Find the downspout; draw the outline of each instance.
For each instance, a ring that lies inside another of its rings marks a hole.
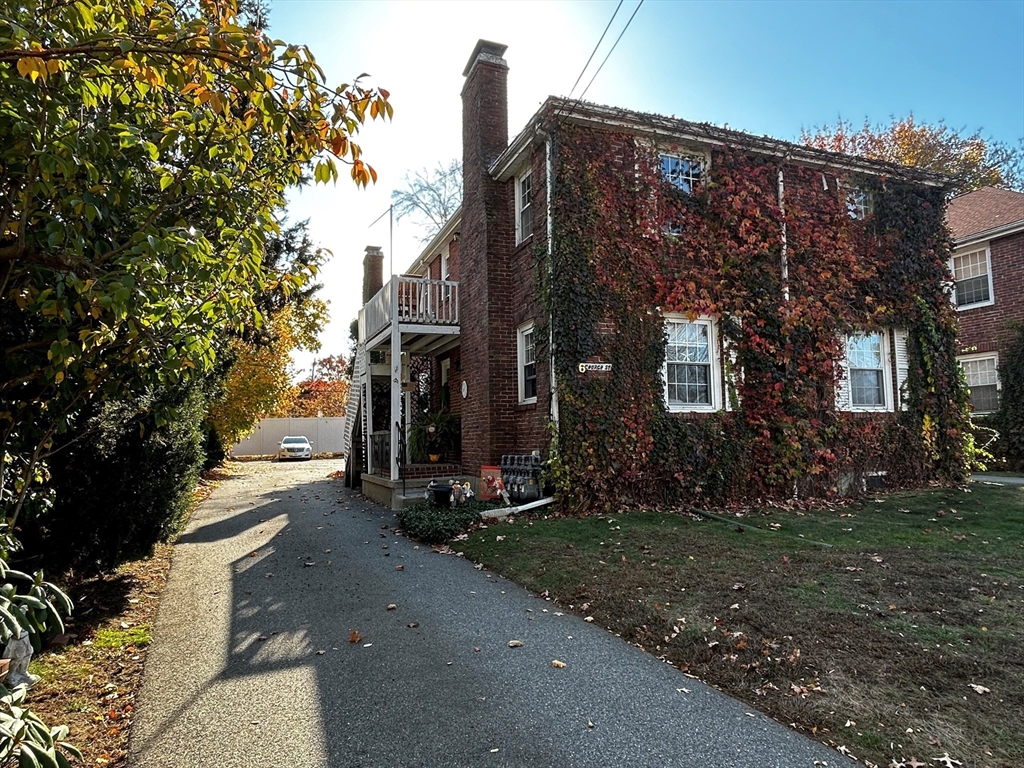
[[[781,165],[778,170],[778,200],[780,212],[781,226],[781,273],[783,288],[783,299],[788,302],[790,297],[789,293],[788,254],[787,229],[785,217],[784,188],[784,173]],[[788,153],[784,162],[789,160]]]
[[[545,130],[538,130],[545,140],[546,182],[546,216],[549,283],[553,269],[553,200],[554,186],[553,175],[552,142],[550,135]],[[549,306],[549,353],[551,401],[550,406],[550,418],[557,432],[559,418],[559,413],[556,381],[555,358],[555,348],[553,334],[553,317]]]

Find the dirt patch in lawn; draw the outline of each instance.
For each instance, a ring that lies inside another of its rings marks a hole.
[[[914,758],[925,766],[946,766],[943,756],[969,767],[1016,768],[1024,764],[1020,724],[1024,695],[1024,489],[974,486],[973,492],[943,491],[889,496],[835,511],[753,510],[736,519],[757,529],[679,514],[643,512],[578,519],[523,520],[474,532],[458,546],[470,557],[610,629],[674,665],[866,763],[887,766]]]

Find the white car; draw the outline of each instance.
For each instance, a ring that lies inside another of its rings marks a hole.
[[[305,436],[285,436],[279,445],[278,459],[304,459],[308,460],[312,458],[312,445]]]

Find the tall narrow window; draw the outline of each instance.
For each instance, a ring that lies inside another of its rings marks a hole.
[[[517,334],[518,360],[518,379],[519,403],[531,403],[537,401],[537,379],[535,355],[535,341],[534,326],[532,322],[519,327]]]
[[[703,156],[667,154],[662,154],[660,158],[662,175],[667,182],[686,194],[691,194],[698,182],[703,178],[706,162]]]
[[[951,266],[955,283],[955,304],[959,308],[992,303],[990,274],[989,253],[987,246],[954,255]]]
[[[715,342],[714,325],[710,318],[691,321],[683,319],[667,318],[666,323],[667,344],[664,371],[666,386],[666,404],[670,411],[706,411],[718,409],[720,398],[718,393],[720,374]]]
[[[517,243],[521,243],[531,236],[533,231],[532,184],[532,173],[528,171],[517,178],[516,189],[517,235],[516,239]]]
[[[883,344],[881,334],[874,333],[852,336],[847,339],[847,354],[849,382],[852,407],[859,408],[881,409],[887,406],[885,392],[885,377]]]
[[[998,410],[998,386],[997,357],[993,356],[963,359],[960,362],[964,369],[969,388],[972,408],[975,413],[992,413]]]

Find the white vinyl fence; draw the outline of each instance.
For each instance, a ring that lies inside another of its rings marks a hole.
[[[343,451],[345,417],[324,417],[320,418],[266,418],[261,420],[254,433],[231,449],[230,454],[236,456],[247,456],[277,454],[279,444],[285,436],[306,436],[312,445],[314,453],[339,453]]]

